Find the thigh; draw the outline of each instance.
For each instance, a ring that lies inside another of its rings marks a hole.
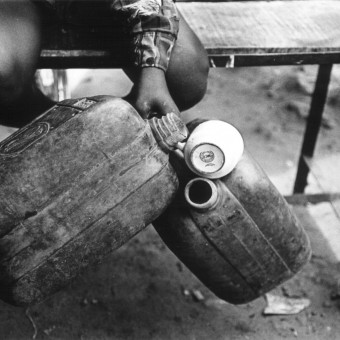
[[[39,56],[40,50],[41,33],[40,22],[40,15],[38,10],[34,4],[29,1],[8,1],[0,0],[0,90],[18,90],[26,85],[32,79]]]
[[[174,78],[177,80],[188,81],[188,76],[192,77],[196,73],[202,71],[207,72],[208,68],[209,68],[207,54],[203,46],[198,38],[180,13],[180,28],[177,41],[172,52],[168,70],[167,73],[167,77]]]
[[[179,34],[172,53],[168,69],[166,74],[167,82],[171,95],[175,98],[177,98],[178,104],[182,109],[186,109],[196,104],[203,96],[206,90],[209,67],[208,57],[206,51],[198,38],[181,15],[181,17]]]

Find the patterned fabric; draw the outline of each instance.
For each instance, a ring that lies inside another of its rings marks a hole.
[[[132,41],[134,61],[135,65],[142,67],[157,67],[166,71],[168,66],[173,46],[178,34],[179,24],[179,18],[177,10],[172,0],[112,0],[112,9],[125,16],[127,24],[133,37]]]
[[[135,48],[133,52],[135,58],[134,62],[136,66],[147,67],[157,67],[163,69],[165,72],[169,63],[172,50],[174,43],[174,37],[173,35],[160,32],[154,32],[150,31],[150,32],[141,33],[134,36],[133,45]]]
[[[141,67],[156,67],[165,70],[167,70],[171,54],[178,33],[179,25],[179,16],[173,0],[101,0],[107,3],[117,18],[122,21],[131,35],[131,51],[135,65]],[[59,13],[65,13],[70,3],[78,0],[31,0],[40,3],[44,3]]]

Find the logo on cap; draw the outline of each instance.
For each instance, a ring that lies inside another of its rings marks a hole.
[[[215,157],[214,153],[211,151],[204,151],[199,154],[200,159],[205,163],[209,163],[213,161]]]

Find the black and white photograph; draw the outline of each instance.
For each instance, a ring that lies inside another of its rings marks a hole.
[[[0,0],[0,340],[340,340],[340,0],[9,0]]]

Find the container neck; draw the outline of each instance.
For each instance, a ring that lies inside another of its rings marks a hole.
[[[204,178],[195,178],[188,182],[185,188],[184,192],[186,201],[189,205],[197,210],[202,210],[200,211],[208,210],[212,209],[216,207],[219,201],[219,197],[220,197],[218,188],[215,183],[211,180]]]

